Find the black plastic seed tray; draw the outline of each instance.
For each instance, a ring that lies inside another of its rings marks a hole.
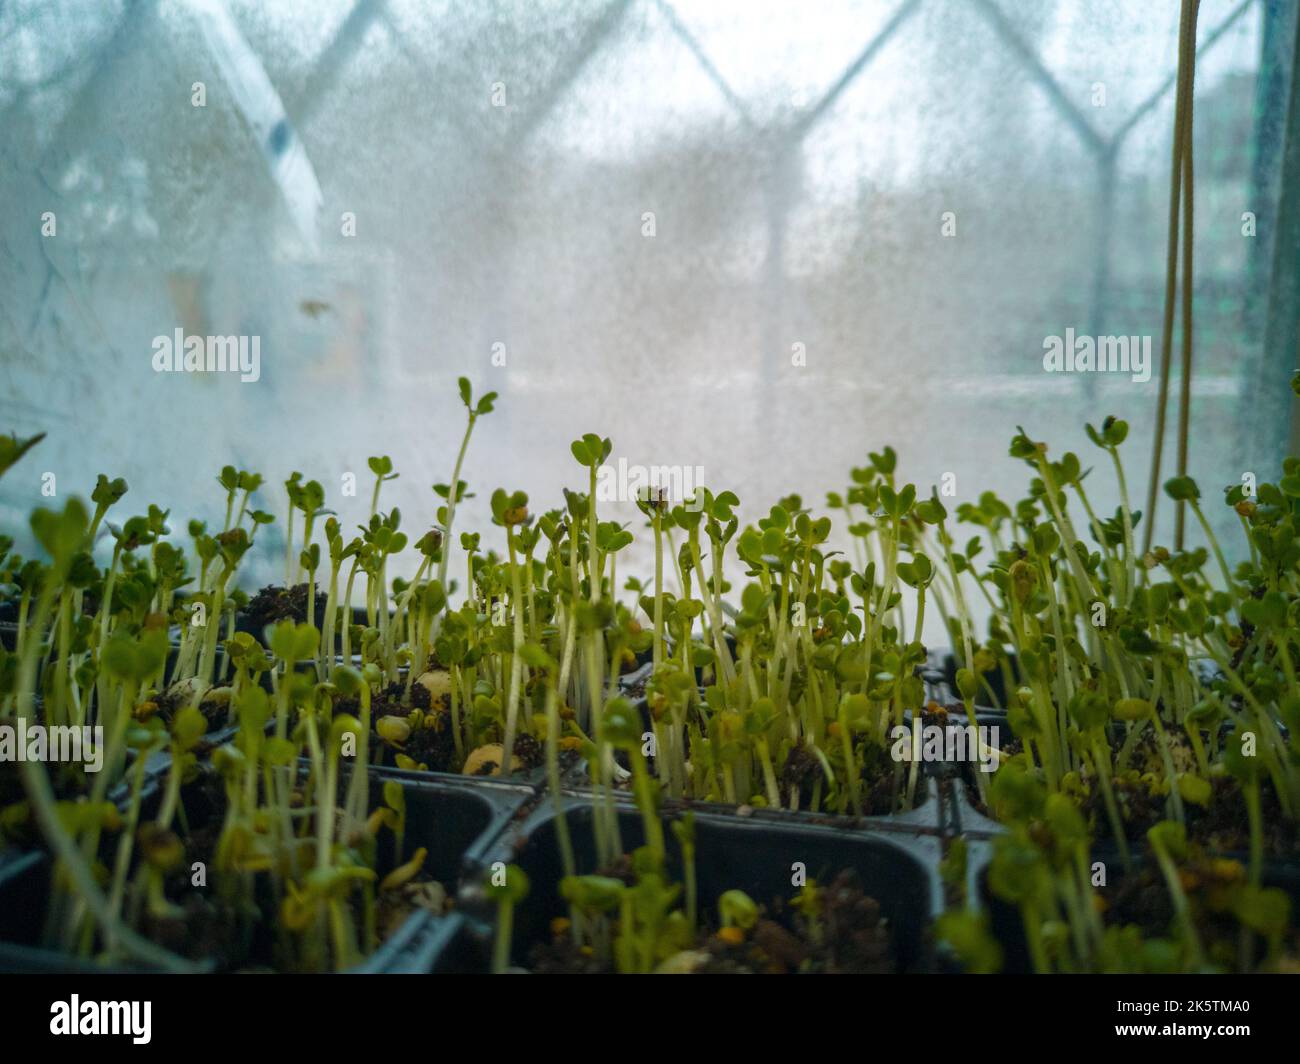
[[[397,778],[405,792],[407,820],[403,855],[408,858],[420,846],[428,850],[423,870],[454,897],[459,883],[479,872],[490,846],[514,815],[534,797],[533,789],[506,784],[417,779],[404,774],[372,769],[369,774],[372,805],[380,803],[384,781]],[[51,858],[44,850],[22,854],[6,850],[0,853],[0,972],[107,971],[91,960],[78,958],[40,947],[39,938],[50,894]],[[356,971],[374,973],[431,971],[434,958],[442,952],[461,924],[456,915],[417,911]],[[397,864],[392,834],[383,832],[376,867],[381,877]],[[151,816],[163,796],[161,783],[156,779],[147,782],[142,803],[141,822]],[[187,809],[193,826],[199,826],[214,813],[199,801]]]
[[[796,865],[802,865],[808,877],[825,883],[841,870],[856,870],[866,893],[878,901],[888,924],[898,969],[905,972],[928,971],[935,962],[929,926],[942,908],[942,888],[938,871],[941,849],[938,829],[912,831],[897,823],[892,831],[854,825],[805,822],[721,814],[695,807],[696,869],[701,919],[714,919],[718,897],[727,890],[740,889],[763,906],[798,893],[792,884]],[[533,888],[514,913],[512,964],[526,967],[531,946],[548,938],[551,920],[568,912],[555,890],[562,874],[554,806],[550,800],[541,802],[531,816],[502,835],[490,853],[490,860],[518,864],[528,876]],[[439,970],[482,971],[488,968],[495,917],[480,881],[462,889],[461,902],[467,918],[456,941],[439,963]],[[590,797],[566,795],[565,812],[579,873],[595,873],[593,822],[595,806]],[[635,807],[620,799],[615,805],[622,845],[627,853],[644,842],[643,822]],[[663,814],[670,873],[681,876],[680,852],[668,824],[682,809],[669,807]]]
[[[406,790],[407,815],[405,857],[421,846],[428,850],[424,869],[454,897],[460,884],[481,872],[493,842],[516,815],[536,797],[532,789],[502,782],[422,779],[418,775],[372,769],[372,802],[377,801],[383,781],[396,778]],[[402,928],[355,970],[372,973],[422,973],[431,971],[435,960],[454,937],[460,922],[456,913],[442,915],[419,911],[408,918]],[[396,864],[391,833],[385,832],[378,857],[380,875]]]

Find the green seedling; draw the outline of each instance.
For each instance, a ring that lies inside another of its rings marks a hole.
[[[503,974],[508,969],[512,942],[513,918],[514,907],[526,897],[530,888],[528,877],[517,865],[506,865],[498,881],[495,874],[486,887],[488,896],[497,903],[497,917],[492,966],[493,974]]]

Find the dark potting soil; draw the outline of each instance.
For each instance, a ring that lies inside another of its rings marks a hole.
[[[243,622],[252,632],[260,634],[267,625],[286,620],[302,623],[308,621],[307,612],[309,588],[306,582],[287,589],[280,585],[268,585],[259,590],[243,610]],[[314,600],[317,617],[312,620],[319,629],[326,603],[317,587]]]
[[[449,712],[434,712],[425,717],[423,726],[412,731],[399,750],[385,744],[383,756],[385,763],[395,763],[396,753],[401,752],[429,771],[455,773],[460,771],[461,761],[457,754]],[[372,743],[379,738],[372,735]]]
[[[1237,779],[1225,776],[1211,778],[1212,796],[1207,808],[1183,802],[1188,838],[1215,853],[1240,853],[1249,850],[1249,820],[1244,796]],[[1130,840],[1145,838],[1146,831],[1160,820],[1167,819],[1164,795],[1153,795],[1144,783],[1121,779],[1113,781],[1116,795]],[[1293,855],[1300,851],[1297,839],[1300,827],[1284,816],[1271,780],[1260,780],[1260,797],[1264,855],[1273,857]],[[1110,840],[1113,836],[1100,791],[1098,787],[1089,797],[1083,808],[1093,823],[1097,841]]]
[[[434,702],[430,690],[421,683],[412,682],[409,699],[410,707],[414,709],[429,710]],[[395,697],[400,698],[404,690],[404,685],[397,683],[393,683],[386,689],[386,693],[390,698]],[[448,708],[449,696],[442,696],[439,700],[439,707]]]
[[[1239,861],[1211,856],[1196,847],[1179,865],[1180,884],[1187,897],[1199,939],[1208,961],[1230,971],[1239,964],[1242,939],[1242,924],[1232,911],[1232,894],[1247,881],[1246,868]],[[1133,873],[1125,876],[1116,884],[1112,899],[1103,911],[1103,923],[1108,926],[1136,925],[1146,938],[1179,934],[1178,919],[1168,887],[1153,856],[1148,852],[1146,862]],[[1300,972],[1300,929],[1292,923],[1284,939],[1282,965],[1287,970]],[[1256,962],[1262,958],[1262,942],[1256,938],[1254,956]]]
[[[525,733],[516,737],[514,746],[513,755],[521,760],[525,769],[531,770],[538,767],[544,763],[545,757],[544,744],[530,734]]]
[[[816,782],[824,777],[824,770],[821,762],[804,743],[800,742],[791,748],[778,775],[778,780],[782,795],[788,795],[794,791],[798,791],[800,808],[810,807]]]
[[[462,768],[462,760],[457,755],[451,720],[449,696],[443,695],[435,701],[424,684],[413,682],[408,698],[404,683],[393,683],[371,698],[371,748],[381,752],[382,763],[393,766],[398,752],[410,758],[425,771],[458,774]],[[421,709],[425,714],[423,726],[414,728],[400,744],[389,743],[380,737],[374,726],[384,715],[407,719],[413,709]],[[526,732],[516,736],[514,754],[522,767],[515,772],[534,769],[545,762],[544,744]],[[355,696],[334,701],[332,708],[333,715],[347,714],[360,718],[360,701]],[[499,766],[497,761],[488,760],[481,765],[475,775],[486,776],[494,774]]]
[[[395,755],[399,752],[409,757],[419,766],[423,766],[428,771],[452,773],[459,771],[459,764],[452,731],[441,716],[433,719],[432,725],[413,730],[400,749],[386,746],[383,755],[385,763],[395,763]],[[372,735],[372,742],[379,738]]]
[[[896,765],[887,748],[874,743],[866,743],[855,746],[855,753],[861,764],[860,780],[863,786],[860,792],[863,816],[881,816],[900,811],[895,806],[895,799],[900,793],[905,795],[906,779],[905,771],[896,781]],[[778,773],[778,782],[782,796],[787,802],[792,791],[798,788],[800,810],[812,809],[817,780],[823,780],[822,800],[825,800],[824,770],[820,760],[801,742],[791,749]]]
[[[1188,838],[1214,853],[1241,853],[1249,850],[1249,820],[1241,784],[1232,776],[1215,776],[1210,778],[1211,798],[1206,808],[1184,800],[1183,804]],[[1130,773],[1118,775],[1111,781],[1129,841],[1144,841],[1147,830],[1167,817],[1167,795],[1155,793],[1141,776],[1165,777],[1163,759],[1154,733],[1148,732],[1135,744],[1127,765],[1142,775],[1135,779]],[[1259,782],[1264,854],[1271,857],[1300,855],[1300,826],[1285,817],[1271,780],[1265,777]],[[1113,843],[1114,838],[1101,786],[1095,780],[1080,808],[1089,821],[1096,841]],[[1185,733],[1167,731],[1171,759],[1177,772],[1195,768],[1195,758]],[[967,799],[982,814],[991,815],[974,786],[965,782]],[[1022,753],[1024,743],[1014,737],[1002,745],[1003,758]],[[1112,741],[1112,750],[1117,751],[1123,742]]]
[[[1245,852],[1249,847],[1249,819],[1240,782],[1231,776],[1211,776],[1211,799],[1206,807],[1183,801],[1188,838],[1215,853]],[[1166,795],[1154,793],[1142,778],[1134,779],[1131,771],[1111,780],[1129,838],[1143,840],[1148,829],[1168,816]],[[1271,780],[1265,777],[1260,780],[1261,815],[1265,855],[1282,856],[1298,853],[1299,826],[1284,816]],[[1167,773],[1155,734],[1149,730],[1135,745],[1127,767],[1146,777],[1164,778]],[[1097,840],[1111,840],[1113,836],[1100,787],[1094,785],[1082,809],[1094,825]],[[1196,760],[1189,740],[1184,732],[1167,731],[1170,758],[1177,772],[1196,770]]]
[[[646,697],[648,685],[650,677],[648,675],[638,679],[633,683],[623,689],[621,693],[623,697],[630,701],[635,702]]]
[[[176,713],[190,703],[192,694],[179,689],[170,689],[159,693],[153,700],[157,712],[164,721],[170,724]],[[208,732],[224,727],[230,723],[231,709],[229,702],[205,695],[197,708],[208,723]]]
[[[405,684],[392,682],[385,690],[372,695],[370,709],[372,725],[370,741],[372,749],[380,750],[385,764],[393,765],[396,753],[403,753],[428,771],[456,773],[459,767],[446,699],[440,699],[438,707],[433,706],[430,692],[422,684],[412,683],[408,702]],[[398,747],[381,739],[372,726],[384,716],[394,716],[406,719],[413,709],[420,709],[426,714],[423,727],[415,728]],[[332,715],[346,714],[361,719],[360,698],[353,696],[334,700],[332,707]]]
[[[885,974],[895,972],[897,967],[887,923],[876,900],[865,894],[855,871],[845,869],[829,885],[819,891],[819,910],[816,921],[810,921],[793,902],[775,898],[748,932],[702,930],[693,949],[679,954],[665,963],[668,970],[698,974]],[[559,923],[552,942],[535,944],[531,952],[532,971],[541,974],[611,974],[615,969],[597,959],[588,947],[576,947],[564,923]],[[626,882],[630,878],[626,867],[605,872]]]

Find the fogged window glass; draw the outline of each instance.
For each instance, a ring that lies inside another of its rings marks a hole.
[[[789,491],[819,505],[873,449],[898,448],[901,475],[927,490],[951,472],[958,502],[984,490],[1021,491],[1029,473],[1006,455],[1014,425],[1095,462],[1082,425],[1117,413],[1134,426],[1125,451],[1136,497],[1145,483],[1160,347],[1178,4],[1091,0],[825,0],[816,4],[738,0],[313,0],[15,0],[0,7],[0,359],[4,429],[49,432],[36,460],[3,483],[8,525],[39,501],[39,473],[55,471],[61,491],[88,492],[98,471],[127,477],[137,511],[155,500],[179,517],[215,517],[224,499],[213,477],[226,462],[266,474],[260,505],[283,515],[282,481],[295,469],[319,480],[347,523],[365,517],[369,492],[341,496],[344,473],[368,483],[367,456],[389,453],[401,477],[383,489],[413,528],[433,522],[433,482],[448,480],[463,422],[454,382],[462,374],[502,397],[471,445],[466,524],[484,526],[492,487],[526,488],[541,507],[581,478],[567,443],[586,430],[610,436],[628,462],[702,467],[709,486],[736,490],[750,519]],[[1276,404],[1292,366],[1269,366],[1263,349],[1293,24],[1285,4],[1203,0],[1196,85],[1196,344],[1191,465],[1206,491],[1276,469],[1284,426]],[[257,338],[258,373],[158,372],[157,343],[179,335]],[[1132,342],[1133,373],[1046,373],[1044,344],[1068,334]],[[1094,501],[1107,511],[1116,504],[1110,469],[1098,462]],[[273,578],[279,525],[264,536],[266,578]]]

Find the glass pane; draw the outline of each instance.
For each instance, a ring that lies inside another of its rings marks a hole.
[[[7,132],[0,160],[0,344],[4,416],[15,431],[49,431],[37,463],[83,493],[99,471],[128,477],[133,499],[212,519],[222,504],[211,477],[227,461],[266,473],[261,505],[282,512],[280,484],[295,468],[321,480],[345,523],[364,517],[368,500],[341,496],[339,485],[373,453],[390,453],[403,476],[384,489],[417,526],[434,522],[433,481],[447,480],[462,426],[454,382],[462,374],[503,397],[469,453],[467,527],[487,527],[486,495],[502,482],[550,503],[578,474],[566,444],[582,430],[608,435],[630,463],[699,465],[712,487],[735,489],[750,520],[789,490],[817,503],[872,451],[892,442],[904,477],[925,488],[953,472],[959,494],[1020,490],[1027,472],[1005,455],[1013,425],[1095,461],[1081,427],[1114,412],[1134,426],[1127,452],[1135,494],[1145,482],[1160,353],[1177,7],[1098,0],[789,3],[338,0],[308,6],[254,2],[28,3],[0,7],[0,104]],[[1205,0],[1196,86],[1196,347],[1192,463],[1209,489],[1273,467],[1277,428],[1251,416],[1272,259],[1268,232],[1243,237],[1243,212],[1270,219],[1277,195],[1277,96],[1259,92],[1264,6]],[[259,337],[259,380],[153,372],[153,343],[176,333]],[[1150,338],[1150,377],[1043,373],[1044,342],[1066,334]],[[32,479],[5,478],[0,498],[11,523],[34,504]],[[273,577],[280,526],[267,530],[262,576]],[[1116,505],[1108,470],[1096,472],[1096,507]]]

